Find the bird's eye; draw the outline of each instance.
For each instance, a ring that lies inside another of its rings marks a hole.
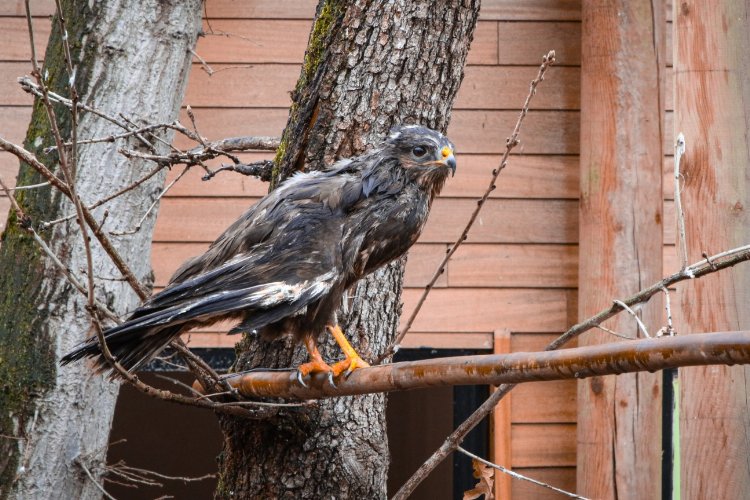
[[[415,146],[412,150],[413,155],[416,157],[420,157],[424,156],[427,152],[426,148],[422,146]]]

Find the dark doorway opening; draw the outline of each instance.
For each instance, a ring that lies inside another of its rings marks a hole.
[[[195,477],[216,472],[216,459],[221,449],[222,435],[214,414],[205,410],[173,404],[150,398],[125,385],[118,399],[110,441],[112,445],[108,454],[108,464],[124,461],[127,465],[178,477]],[[489,389],[485,386],[463,386],[452,388],[438,388],[390,394],[387,411],[388,429],[391,463],[388,484],[389,496],[434,452],[455,427],[486,399]],[[443,499],[460,498],[465,490],[473,488],[471,461],[462,455],[455,454],[435,471],[415,492],[413,499]],[[108,482],[105,487],[118,500],[139,499],[169,495],[177,499],[212,499],[217,480],[209,479],[198,482],[185,483],[180,481],[164,480],[164,488],[141,486],[135,489]],[[153,386],[178,391],[185,390],[164,376],[189,385],[194,380],[190,374],[174,370],[173,366],[163,363],[153,363],[138,376]],[[395,356],[398,361],[483,353],[475,350],[430,349],[403,349]],[[484,422],[464,440],[463,446],[481,456],[489,456],[489,424]],[[196,349],[198,353],[218,370],[225,370],[233,362],[233,349]]]

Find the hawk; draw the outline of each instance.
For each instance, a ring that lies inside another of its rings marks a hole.
[[[368,365],[351,346],[336,322],[335,313],[345,291],[360,279],[404,254],[417,240],[425,224],[433,200],[441,190],[449,174],[455,174],[454,145],[440,133],[422,126],[408,125],[394,128],[379,146],[360,156],[339,161],[326,170],[295,174],[250,208],[215,241],[204,254],[187,261],[176,272],[165,289],[149,298],[123,323],[103,332],[109,349],[123,367],[132,372],[151,360],[174,339],[188,330],[223,320],[239,320],[239,325],[232,332],[258,332],[268,340],[290,333],[308,349],[310,361],[297,367],[300,382],[311,373],[326,372],[331,378]],[[99,372],[109,368],[96,337],[91,337],[61,359],[63,364],[93,356]],[[327,330],[331,332],[346,358],[330,366],[323,359],[317,348],[317,337]]]

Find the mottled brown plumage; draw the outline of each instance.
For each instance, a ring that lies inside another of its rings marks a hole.
[[[217,239],[205,253],[186,262],[174,275],[165,289],[150,298],[123,323],[104,332],[109,348],[123,366],[132,371],[152,359],[173,339],[189,329],[227,319],[240,320],[233,332],[256,330],[270,338],[289,333],[304,341],[316,361],[315,340],[327,327],[335,324],[334,314],[345,290],[366,275],[404,254],[421,233],[434,197],[441,189],[449,173],[455,171],[453,145],[438,132],[419,126],[396,127],[380,146],[358,157],[340,161],[327,170],[296,174],[248,210]],[[97,339],[92,337],[62,359],[63,364],[85,357],[95,357],[98,368],[107,369]],[[306,373],[323,369],[316,365],[302,370]]]

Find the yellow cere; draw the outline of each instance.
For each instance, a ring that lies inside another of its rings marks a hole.
[[[449,156],[453,154],[453,152],[451,148],[447,146],[446,146],[442,148],[441,153],[443,158],[447,158]]]

